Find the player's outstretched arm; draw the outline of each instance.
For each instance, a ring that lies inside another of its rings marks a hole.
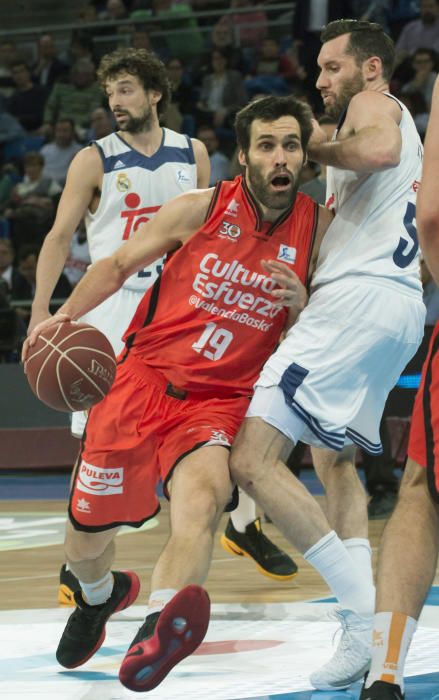
[[[421,185],[417,196],[416,217],[417,225],[421,247],[428,267],[436,283],[439,284],[439,199],[438,194],[439,172],[439,79],[437,77],[433,93],[432,104],[424,145],[425,149]]]
[[[195,190],[181,195],[163,205],[152,220],[140,226],[135,235],[117,250],[111,257],[105,258],[93,264],[75,288],[67,301],[54,316],[38,324],[31,332],[23,347],[22,360],[26,359],[29,347],[35,344],[39,334],[56,324],[68,320],[75,320],[94,308],[118,290],[129,276],[184,244],[200,227],[204,222],[212,196],[213,189]]]
[[[73,235],[91,201],[94,191],[101,181],[102,169],[101,160],[96,148],[85,148],[76,155],[69,168],[66,183],[59,204],[54,224],[45,238],[38,260],[36,279],[36,289],[32,306],[32,313],[29,325],[29,333],[40,322],[49,316],[49,302],[68,256]]]
[[[348,133],[347,137],[328,142],[322,129],[316,124],[307,149],[309,158],[319,163],[336,167],[365,173],[379,171],[394,167],[399,164],[402,144],[399,126],[402,114],[401,109],[396,101],[379,92],[365,90],[357,94],[351,99],[343,127],[344,131]]]

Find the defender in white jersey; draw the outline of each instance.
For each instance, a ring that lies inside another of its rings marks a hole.
[[[36,287],[30,330],[48,314],[48,306],[53,287],[63,267],[72,236],[80,220],[84,217],[92,263],[110,255],[134,234],[140,224],[153,217],[162,204],[183,192],[208,185],[210,168],[206,149],[200,141],[160,127],[159,117],[169,101],[170,93],[165,67],[156,57],[145,51],[129,49],[115,52],[104,57],[99,68],[101,86],[107,91],[110,106],[119,127],[118,131],[92,143],[77,155],[71,165],[53,228],[47,235],[39,258]],[[144,292],[155,282],[163,264],[163,257],[155,263],[126,281],[122,289],[83,319],[100,329],[110,339],[116,354],[122,350],[122,335],[130,321]],[[72,433],[81,438],[87,415],[79,411],[72,418]]]
[[[327,113],[341,122],[331,143],[317,124],[308,149],[309,158],[328,166],[328,204],[336,214],[322,244],[307,307],[262,371],[246,418],[234,446],[231,459],[233,477],[256,500],[312,564],[318,563],[343,608],[338,614],[344,631],[334,657],[322,668],[311,675],[311,683],[320,690],[344,689],[367,672],[370,657],[374,592],[369,543],[367,537],[367,498],[354,467],[355,444],[373,453],[381,451],[379,426],[386,398],[422,339],[425,314],[420,279],[414,205],[421,175],[422,146],[409,111],[387,92],[394,59],[394,44],[378,24],[341,19],[328,25],[322,34],[323,45],[318,59],[320,74],[317,82]],[[326,491],[326,518],[322,515],[319,529],[310,523],[302,488],[279,460],[298,439],[312,444],[314,464]],[[346,590],[344,579],[348,568],[357,567],[358,589]]]

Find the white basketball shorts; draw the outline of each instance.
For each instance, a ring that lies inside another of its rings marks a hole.
[[[382,451],[379,433],[379,427],[387,396],[420,344],[424,330],[425,307],[419,294],[400,285],[378,281],[363,281],[358,277],[325,285],[312,293],[309,303],[276,351],[267,361],[255,386],[255,392],[246,417],[259,417],[282,432],[295,443],[299,440],[315,446],[340,450],[347,444],[355,443],[373,455]]]
[[[105,334],[110,341],[117,357],[124,347],[122,338],[145,292],[143,291],[135,291],[123,287],[95,308],[83,316],[80,320],[92,325]],[[76,437],[82,437],[87,420],[87,411],[79,411],[71,414],[71,432]]]

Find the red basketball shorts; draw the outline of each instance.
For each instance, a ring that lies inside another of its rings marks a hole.
[[[430,343],[428,354],[423,366],[421,381],[416,397],[412,417],[408,448],[408,456],[421,466],[426,468],[430,493],[435,501],[439,502],[439,323],[436,323]]]
[[[91,410],[85,432],[82,451],[76,467],[69,508],[70,519],[78,530],[98,531],[125,524],[137,527],[157,513],[159,509],[156,487],[161,478],[166,485],[174,468],[181,459],[195,449],[208,445],[230,446],[245,415],[249,402],[247,398],[218,398],[194,399],[192,395],[183,399],[169,394],[169,386],[165,377],[131,355],[118,369],[115,382],[109,394]]]

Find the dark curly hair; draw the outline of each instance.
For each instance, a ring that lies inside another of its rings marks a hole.
[[[258,120],[265,122],[272,122],[284,116],[292,116],[298,121],[301,131],[301,142],[302,148],[305,154],[307,148],[308,142],[312,132],[312,113],[310,108],[306,103],[291,96],[278,96],[270,95],[251,102],[237,113],[235,120],[235,128],[238,145],[247,154],[250,146],[250,134],[253,121]]]
[[[379,24],[366,21],[349,19],[340,19],[329,23],[321,32],[320,39],[323,44],[333,39],[346,34],[350,35],[348,43],[346,47],[346,53],[353,56],[358,66],[361,66],[364,61],[371,57],[376,56],[381,59],[384,80],[389,81],[393,71],[395,59],[395,52],[394,43],[390,36],[385,33],[383,27]]]
[[[107,81],[116,79],[121,73],[127,73],[138,78],[142,84],[145,91],[152,90],[160,92],[162,96],[160,101],[157,106],[159,115],[164,113],[171,97],[171,88],[164,63],[152,53],[144,49],[122,48],[103,56],[97,72],[98,79],[103,90],[106,88]]]

